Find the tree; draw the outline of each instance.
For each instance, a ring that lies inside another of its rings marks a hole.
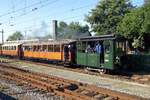
[[[99,36],[99,34],[115,34],[117,32],[117,28],[118,24],[122,19],[126,13],[130,12],[130,11],[133,7],[129,1],[130,0],[101,0],[98,5],[97,5],[95,9],[92,9],[92,10],[87,17],[86,20],[88,22],[91,24],[91,27],[95,33],[96,32]]]
[[[23,39],[23,34],[22,36],[21,32],[17,31],[15,32],[10,36],[9,36],[7,40],[10,41],[19,40]]]
[[[82,36],[89,36],[90,35],[89,30],[89,29],[88,25],[83,26],[78,22],[72,22],[68,24],[64,22],[60,22],[58,26],[58,38],[76,38]]]
[[[142,47],[144,44],[147,49],[150,45],[149,40],[150,38],[147,37],[150,37],[150,4],[148,5],[144,5],[141,7],[139,7],[135,9],[129,13],[125,15],[125,16],[119,25],[117,29],[118,29],[118,32],[127,38],[134,41],[133,45],[134,43],[135,45],[136,43],[135,48],[140,47]]]
[[[144,0],[144,5],[146,5],[150,4],[150,0]]]

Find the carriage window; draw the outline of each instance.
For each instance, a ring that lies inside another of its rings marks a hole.
[[[83,52],[85,52],[86,48],[86,42],[78,42],[77,47],[78,45],[77,49],[78,47],[78,51]]]
[[[77,45],[78,51],[82,51],[82,47],[81,42],[78,42]]]
[[[38,52],[42,51],[42,46],[40,45],[37,46],[38,49],[37,50]]]
[[[37,46],[34,45],[33,47],[33,51],[36,51]]]
[[[15,51],[17,49],[15,45],[14,47]]]
[[[110,47],[110,41],[104,41],[105,52],[108,53],[112,52],[109,50],[111,50]]]
[[[30,45],[28,50],[31,51],[33,50],[33,47],[31,46]]]
[[[54,52],[60,52],[60,45],[54,45]]]
[[[13,46],[11,46],[11,50],[13,50]]]
[[[49,52],[53,52],[53,45],[48,45],[48,50]]]
[[[116,44],[116,48],[117,52],[122,53],[120,52],[124,53],[123,52],[125,53],[127,50],[126,44],[127,46],[126,41],[117,41]]]
[[[15,50],[14,47],[16,46],[13,46],[12,49]]]
[[[24,50],[28,51],[28,46],[26,46],[25,45]]]
[[[48,45],[43,45],[42,47],[44,52],[47,52],[48,51],[47,46]]]
[[[39,46],[37,46],[39,45],[35,46],[35,50],[36,52],[39,51]]]

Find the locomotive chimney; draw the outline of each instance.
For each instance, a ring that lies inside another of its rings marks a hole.
[[[57,40],[57,20],[53,20],[52,22],[53,26],[52,25],[53,29],[53,39],[56,40]]]

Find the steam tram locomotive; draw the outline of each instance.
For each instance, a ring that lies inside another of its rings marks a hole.
[[[2,50],[1,55],[4,56],[10,56],[17,57],[21,59],[25,59],[27,58],[34,59],[38,59],[50,61],[62,62],[65,64],[69,64],[85,66],[92,69],[103,69],[114,70],[118,68],[117,64],[118,64],[121,62],[119,61],[122,55],[123,54],[118,53],[118,49],[123,52],[127,51],[126,50],[126,44],[125,42],[121,40],[121,41],[113,35],[101,35],[103,36],[99,36],[89,37],[79,38],[75,40],[68,40],[70,39],[64,40],[47,40],[24,42],[20,43],[20,42],[15,41],[16,43],[11,42],[7,43],[4,43],[2,46]],[[102,49],[100,54],[95,51],[96,47],[99,43],[100,44]],[[121,47],[118,45],[121,44]]]

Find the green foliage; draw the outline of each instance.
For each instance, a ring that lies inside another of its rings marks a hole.
[[[135,9],[129,13],[125,15],[125,16],[117,28],[119,33],[129,39],[135,40],[134,41],[134,46],[135,48],[140,47],[143,45],[144,40],[145,36],[148,36],[145,34],[150,34],[150,3],[148,7],[148,5],[145,5],[141,7]]]
[[[60,22],[58,28],[58,38],[76,38],[76,37],[84,35],[86,32],[89,36],[89,29],[88,25],[83,26],[78,22],[72,22],[68,24],[64,22]]]
[[[89,14],[86,19],[88,23],[89,22],[90,23],[93,30],[95,32],[98,34],[112,34],[117,32],[117,27],[119,22],[121,21],[125,14],[129,12],[133,7],[129,1],[130,0],[101,0],[98,5],[97,5],[95,9],[92,9],[92,10]]]
[[[144,5],[149,5],[150,4],[150,0],[144,0]]]
[[[10,36],[9,36],[7,40],[9,41],[18,40],[24,39],[23,38],[23,34],[22,36],[21,32],[17,31],[15,32]]]

